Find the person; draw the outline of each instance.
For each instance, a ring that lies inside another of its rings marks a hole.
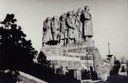
[[[78,32],[76,40],[80,42],[82,41],[82,26],[83,28],[82,23],[80,19],[82,13],[82,9],[79,8],[76,14],[76,21],[75,25],[77,30],[77,34]]]
[[[54,16],[52,21],[51,24],[52,30],[52,34],[53,40],[57,40],[58,42],[59,38],[59,30],[60,28],[59,21],[56,16]]]
[[[74,23],[75,25],[74,21],[75,22],[73,18],[72,11],[70,11],[67,15],[66,24],[68,28],[68,43],[71,44],[71,43],[75,43],[75,38],[74,33],[75,27]]]
[[[42,41],[43,39],[43,45],[47,43],[48,41],[52,40],[51,25],[51,18],[49,17],[47,17],[45,21],[43,23],[43,36]]]
[[[60,33],[61,31],[60,41],[61,45],[66,45],[67,43],[67,28],[64,15],[63,14],[60,18]]]
[[[93,36],[92,27],[92,18],[90,12],[89,14],[89,10],[90,10],[88,6],[85,6],[84,9],[84,11],[83,11],[81,19],[83,23],[83,28],[84,32],[83,35],[85,41],[87,39],[85,38],[92,37]]]

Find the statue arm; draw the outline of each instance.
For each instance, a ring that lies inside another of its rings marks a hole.
[[[43,22],[43,31],[44,33],[47,29],[46,26],[46,22]]]
[[[85,20],[90,20],[91,18],[91,14],[87,12],[85,12],[83,13],[84,17]]]
[[[58,21],[58,25],[60,28],[60,21]]]
[[[82,33],[82,30],[83,26],[81,22],[80,26],[81,25],[80,29],[80,33]]]
[[[74,29],[73,24],[69,21],[71,20],[67,19],[67,24],[69,27]]]
[[[60,28],[60,21],[58,21],[58,29],[57,29],[59,32]]]
[[[90,13],[89,14],[90,19],[91,21],[92,17]]]
[[[53,20],[51,23],[51,26],[53,29],[54,25]]]

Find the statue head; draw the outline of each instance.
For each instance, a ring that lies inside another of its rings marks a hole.
[[[53,20],[57,20],[57,16],[55,16],[54,15]]]
[[[51,19],[52,18],[48,17],[47,16],[46,21],[50,21]]]
[[[65,20],[65,16],[63,14],[60,18],[61,22],[63,20]]]
[[[72,15],[72,11],[69,11],[67,15],[70,16]]]
[[[83,10],[80,8],[77,10],[77,15],[75,16],[80,16],[81,15]]]
[[[72,15],[75,15],[76,13],[74,9],[72,12]]]
[[[82,12],[82,9],[80,8],[78,8],[78,12]]]
[[[89,9],[90,11],[89,6],[85,6],[84,9],[85,11],[89,11]]]

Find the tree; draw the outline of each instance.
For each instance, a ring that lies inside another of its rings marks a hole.
[[[47,60],[45,54],[41,51],[39,54],[38,59],[37,57],[38,62],[42,67],[46,67],[46,68],[50,66],[50,61]]]
[[[118,60],[117,59],[114,63],[113,69],[111,70],[110,75],[118,75],[118,74],[120,67],[120,61]]]
[[[3,26],[0,26],[0,69],[4,69],[17,70],[23,70],[28,69],[29,71],[30,65],[34,62],[32,61],[34,57],[34,56],[37,52],[32,46],[32,44],[30,40],[27,40],[25,39],[26,35],[22,30],[21,27],[16,24],[17,19],[15,19],[15,15],[13,14],[7,14],[7,15],[4,20],[5,21],[0,22],[0,24]]]
[[[120,61],[122,64],[126,63],[126,57],[122,56],[120,59]]]

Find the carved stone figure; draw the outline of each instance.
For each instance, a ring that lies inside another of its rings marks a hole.
[[[53,40],[59,40],[59,31],[60,27],[59,20],[58,21],[57,17],[53,17],[52,24],[51,22],[52,30],[52,34]]]
[[[75,27],[74,23],[75,25],[74,21],[75,22],[71,11],[70,11],[67,16],[66,24],[68,28],[68,42],[70,43],[74,43],[75,41],[75,36],[74,33]]]
[[[43,23],[43,39],[42,37],[43,43],[47,43],[45,42],[52,40],[51,27],[51,20],[49,16],[47,19],[46,17],[46,19]]]
[[[77,13],[76,14],[76,20],[75,24],[77,33],[77,36],[76,41],[81,42],[82,40],[82,23],[80,19],[82,13],[82,9],[78,9]]]
[[[84,16],[82,18],[84,29],[83,27],[84,32],[83,35],[84,39],[87,37],[92,37],[93,36],[92,27],[92,18],[90,13],[89,12],[89,7],[87,6],[85,6],[84,9],[82,16]]]
[[[65,17],[63,14],[60,18],[60,41],[61,45],[66,45],[67,43],[67,28],[66,24]]]
[[[77,22],[76,13],[74,9],[72,12],[73,19],[74,29],[74,34],[75,44],[77,42],[79,38],[78,37],[78,30],[76,24],[77,26],[77,24],[76,20]]]

